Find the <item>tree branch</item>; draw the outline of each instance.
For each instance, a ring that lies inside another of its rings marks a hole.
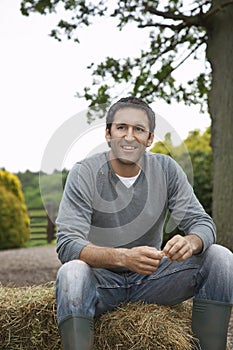
[[[185,26],[200,25],[202,22],[203,13],[201,12],[197,15],[192,16],[188,16],[181,13],[175,14],[174,12],[170,11],[160,11],[155,8],[154,7],[145,5],[145,7],[144,5],[145,11],[151,12],[150,13],[166,19],[170,19],[176,21],[183,21],[183,26],[185,23]]]
[[[166,80],[171,74],[173,72],[177,69],[193,54],[203,43],[203,42],[204,41],[200,42],[196,45],[195,46],[184,59],[180,61],[177,65],[173,67],[171,65],[171,69],[167,72],[167,74],[163,76],[163,78],[159,80],[157,84],[154,86],[152,91],[145,92],[147,93],[142,94],[142,97],[146,97],[148,96],[154,91],[158,89],[161,83],[162,82]]]
[[[157,55],[154,55],[153,52],[150,53],[152,58],[146,61],[152,65],[155,62],[161,57],[167,53],[171,51],[175,51],[179,44],[182,44],[184,40],[183,37],[180,39],[176,40],[176,35],[174,34],[169,40],[169,45],[166,46],[159,50]],[[198,39],[198,43],[195,47],[194,50],[200,46],[204,43],[205,35]],[[148,57],[148,54],[147,55]]]
[[[194,47],[185,58],[178,63],[173,69],[172,72],[174,71],[180,66],[194,53],[204,42],[202,41],[200,42],[195,46]]]
[[[177,25],[172,24],[168,25],[170,24],[154,23],[148,23],[146,24],[142,24],[138,25],[138,28],[154,27],[167,28],[168,28],[176,32],[178,32],[182,29],[188,26],[184,23],[181,23]]]
[[[152,58],[147,61],[149,63],[152,65],[155,62],[161,57],[170,51],[175,50],[175,49],[179,43],[180,42],[175,41],[174,43],[173,40],[171,40],[175,37],[173,36],[170,41],[170,44],[164,48],[165,49],[159,51],[159,55],[158,53],[155,57],[155,55],[151,55]]]
[[[202,12],[202,7],[200,7],[200,10],[198,14],[189,16],[185,15],[181,13],[175,13],[171,11],[160,11],[155,8],[156,7],[144,5],[145,10],[157,16],[162,17],[165,19],[170,19],[174,21],[181,21],[183,22],[177,25],[171,24],[172,25],[166,24],[162,24],[156,23],[154,26],[162,27],[166,27],[176,31],[181,29],[185,27],[195,26],[199,26],[206,27],[207,25],[207,20],[221,10],[228,6],[233,5],[233,0],[229,0],[222,4],[223,5],[218,5],[212,8],[208,11],[205,13]],[[154,25],[153,24],[149,23],[144,25],[139,25],[139,28],[141,28],[149,26],[153,26]]]

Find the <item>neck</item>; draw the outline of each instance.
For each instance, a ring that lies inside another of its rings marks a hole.
[[[110,162],[114,172],[120,176],[125,177],[133,177],[137,175],[139,173],[140,169],[140,165],[135,163],[127,163],[121,160],[117,159],[111,159],[110,157]]]

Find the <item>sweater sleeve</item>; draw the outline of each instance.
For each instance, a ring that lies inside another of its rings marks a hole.
[[[85,166],[80,163],[77,163],[70,172],[67,178],[66,184],[60,205],[58,215],[56,222],[58,228],[57,235],[57,250],[58,256],[61,262],[64,263],[71,260],[79,258],[81,250],[89,243],[88,236],[90,228],[92,211],[91,198],[91,187],[92,189],[90,174]]]
[[[211,217],[207,214],[195,195],[192,187],[188,181],[187,176],[178,164],[174,160],[170,159],[169,169],[168,184],[168,206],[172,216],[178,228],[186,234],[195,234],[201,238],[203,242],[203,252],[212,244],[216,242],[216,230],[215,225]]]

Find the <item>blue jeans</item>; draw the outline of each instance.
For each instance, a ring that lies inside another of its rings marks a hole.
[[[152,275],[142,275],[132,272],[116,273],[107,269],[93,268],[81,260],[74,260],[64,264],[58,271],[57,280],[57,302],[58,324],[66,317],[70,315],[77,315],[90,317],[92,318],[107,311],[111,311],[123,302],[132,301],[130,302],[142,301],[150,303],[155,303],[163,305],[174,305],[190,298],[194,296],[199,299],[205,299],[233,303],[233,255],[231,251],[219,245],[212,245],[201,255],[193,256],[183,262],[173,262],[163,257],[157,270]]]

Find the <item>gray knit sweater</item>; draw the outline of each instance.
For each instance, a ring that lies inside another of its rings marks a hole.
[[[133,185],[128,189],[115,174],[109,161],[109,151],[93,156],[75,164],[68,176],[60,206],[57,221],[58,230],[57,235],[57,252],[62,263],[78,258],[82,249],[90,242],[97,245],[112,247],[131,247],[143,245],[153,246],[160,250],[162,242],[165,222],[168,211],[170,212],[173,222],[186,234],[196,233],[203,241],[204,251],[216,240],[215,226],[210,216],[206,213],[194,194],[185,174],[181,168],[173,159],[168,156],[146,152],[142,161],[142,171]]]

